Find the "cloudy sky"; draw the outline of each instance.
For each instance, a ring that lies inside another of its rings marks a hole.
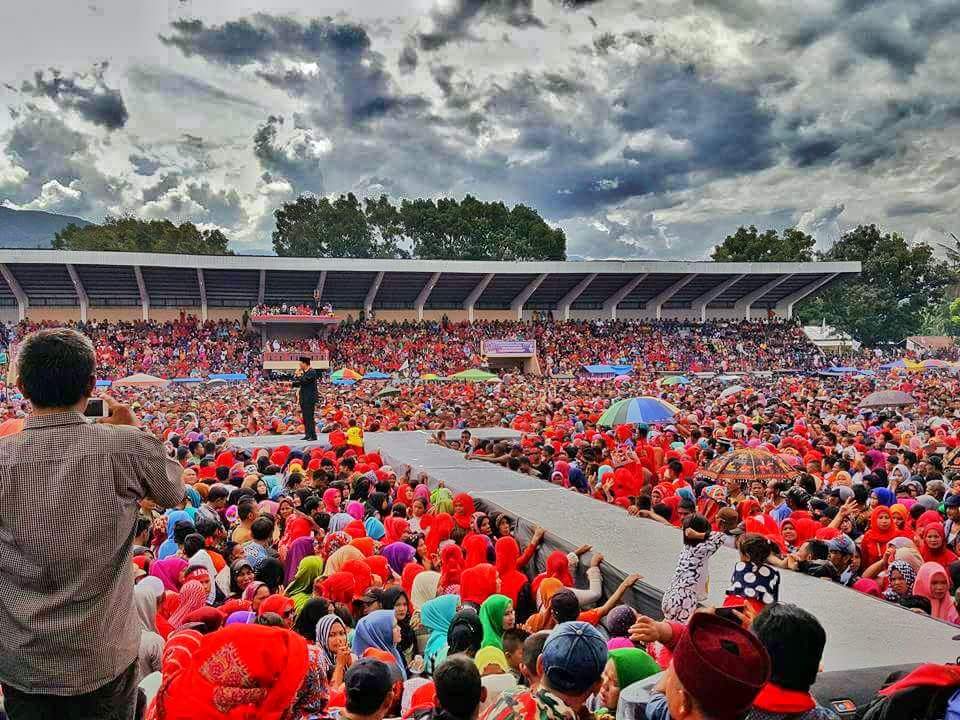
[[[123,212],[223,227],[240,253],[269,251],[273,208],[301,193],[387,195],[396,198],[470,194],[530,205],[567,231],[571,256],[699,259],[737,225],[799,226],[827,244],[848,227],[871,221],[916,240],[942,241],[945,231],[960,231],[960,2],[953,0],[361,0],[34,0],[5,4],[0,29],[0,100],[9,110],[0,117],[0,205],[79,215],[94,221]]]

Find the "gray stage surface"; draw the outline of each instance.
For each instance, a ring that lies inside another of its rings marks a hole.
[[[644,612],[659,617],[662,592],[672,577],[682,542],[676,530],[648,520],[631,517],[622,510],[556,486],[478,461],[467,461],[462,454],[426,443],[427,434],[419,432],[366,434],[365,449],[380,450],[384,460],[399,471],[407,464],[428,474],[432,486],[441,481],[454,492],[464,491],[481,501],[486,511],[502,511],[518,519],[518,534],[529,537],[534,524],[546,529],[548,550],[569,550],[588,543],[604,555],[604,587],[608,593],[629,573],[637,572],[644,576],[627,601]],[[824,658],[824,671],[831,672],[929,662],[954,662],[960,652],[960,644],[952,639],[959,629],[834,584],[783,570],[780,600],[801,606],[817,616],[827,631],[828,643]],[[723,547],[712,560],[709,604],[720,605],[738,553]],[[541,569],[548,553],[542,550],[536,559]],[[503,431],[493,430],[494,436],[503,436]]]

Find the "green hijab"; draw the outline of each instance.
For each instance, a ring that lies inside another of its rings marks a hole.
[[[503,620],[506,609],[512,605],[512,601],[504,595],[496,594],[489,597],[481,606],[479,616],[483,630],[483,637],[481,647],[494,647],[502,651]]]
[[[610,652],[608,656],[614,663],[619,686],[621,690],[636,682],[662,671],[659,666],[645,651],[634,648],[621,648]]]
[[[434,489],[430,497],[431,506],[435,513],[444,513],[453,514],[453,496],[452,491],[444,487]]]
[[[303,558],[298,566],[296,574],[286,590],[287,595],[295,604],[298,613],[313,595],[314,582],[321,577],[324,565],[324,560],[321,556],[310,555]]]

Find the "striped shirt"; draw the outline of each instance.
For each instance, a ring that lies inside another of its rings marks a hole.
[[[27,417],[22,433],[0,439],[0,681],[24,692],[68,696],[84,694],[100,688],[124,672],[138,657],[140,630],[138,616],[133,610],[133,584],[131,550],[141,497],[149,497],[162,507],[173,507],[185,497],[181,466],[167,457],[161,441],[135,428],[88,423],[81,413],[74,411]]]

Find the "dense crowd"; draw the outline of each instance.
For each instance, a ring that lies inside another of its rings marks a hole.
[[[385,397],[379,384],[325,390],[317,409],[329,448],[230,450],[230,436],[300,434],[302,430],[289,384],[258,379],[240,386],[118,389],[106,424],[87,425],[79,415],[105,352],[117,374],[147,370],[145,346],[89,325],[90,347],[58,330],[18,341],[19,388],[5,390],[6,417],[21,416],[22,429],[0,441],[0,497],[0,546],[9,574],[0,573],[0,632],[7,641],[0,674],[11,719],[41,697],[142,694],[140,712],[150,718],[436,718],[440,720],[568,720],[617,715],[623,688],[645,687],[633,716],[653,720],[835,718],[809,694],[829,640],[816,618],[779,596],[781,573],[802,572],[948,623],[960,623],[960,479],[950,467],[960,436],[960,382],[947,372],[895,372],[836,378],[797,374],[744,376],[739,392],[716,378],[665,387],[651,371],[668,368],[738,370],[737,357],[747,347],[762,369],[787,369],[807,356],[804,345],[783,339],[792,333],[741,327],[742,341],[722,325],[690,335],[677,325],[673,345],[636,324],[568,323],[525,328],[552,359],[562,346],[570,363],[587,362],[573,352],[597,341],[591,361],[629,362],[639,366],[627,381],[559,380],[508,375],[498,384],[404,384]],[[629,576],[608,596],[601,587],[602,547],[550,552],[554,539],[535,528],[529,541],[510,515],[486,515],[479,499],[438,486],[412,468],[387,467],[365,432],[434,429],[433,441],[480,462],[491,462],[612,504],[643,522],[677,527],[677,574],[663,596],[662,621],[621,602],[639,576]],[[154,331],[151,357],[212,358],[193,343],[200,331],[221,351],[255,355],[255,345],[237,345],[237,327],[185,320]],[[600,416],[613,400],[634,395],[656,395],[681,409],[671,421],[601,426]],[[884,718],[902,688],[960,686],[948,666],[931,665],[884,690],[871,711]],[[727,589],[724,612],[702,608],[711,557],[723,544],[739,550],[740,560],[729,577],[712,577]],[[915,402],[899,410],[863,410],[859,401],[878,388],[911,392]],[[747,451],[769,458],[757,476],[723,475],[713,464]],[[515,442],[476,441],[466,427],[508,427],[521,433]],[[484,333],[519,336],[503,326],[445,337],[465,354]],[[406,336],[397,328],[373,326],[371,339],[395,332],[385,344],[364,350],[380,360]],[[77,543],[65,549],[43,526],[52,518]],[[36,509],[55,497],[49,518]],[[411,329],[416,344],[434,342]]]
[[[263,304],[255,306],[250,310],[250,315],[255,316],[315,316],[332,318],[335,314],[332,305],[328,303],[317,303],[311,304],[305,304],[283,303],[279,305],[269,305]]]

